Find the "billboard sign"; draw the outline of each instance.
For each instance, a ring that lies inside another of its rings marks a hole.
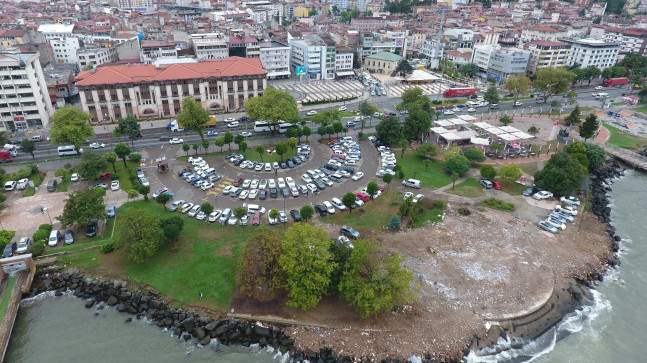
[[[297,67],[296,68],[296,75],[302,75],[306,74],[306,67],[304,66],[299,66]]]

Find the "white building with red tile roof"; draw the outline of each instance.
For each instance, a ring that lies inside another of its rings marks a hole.
[[[181,109],[182,100],[189,94],[202,103],[204,108],[213,112],[237,110],[242,108],[245,101],[252,97],[262,94],[267,85],[267,73],[263,68],[259,58],[250,58],[231,57],[220,60],[184,64],[150,65],[124,65],[100,67],[95,70],[82,72],[76,77],[83,110],[93,116],[92,123],[113,121],[133,113],[138,118],[174,117]]]

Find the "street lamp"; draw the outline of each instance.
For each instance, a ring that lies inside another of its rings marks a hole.
[[[51,224],[53,224],[47,207],[45,207],[44,206],[43,211],[47,213],[50,223]]]

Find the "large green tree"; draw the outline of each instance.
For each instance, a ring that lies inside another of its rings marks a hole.
[[[131,152],[131,149],[123,143],[119,143],[115,145],[114,151],[118,157],[122,159],[125,168],[127,166],[126,161],[126,159]]]
[[[64,228],[72,225],[77,222],[80,225],[85,225],[92,220],[96,219],[101,220],[105,218],[106,210],[104,203],[103,193],[96,189],[89,189],[70,193],[65,201],[63,212],[60,216],[56,217],[61,223]]]
[[[581,122],[580,115],[581,117],[581,112],[579,108],[580,107],[576,105],[576,106],[564,120],[564,121],[568,127],[574,124],[578,124]]]
[[[583,79],[588,81],[588,85],[590,85],[591,81],[601,75],[601,70],[597,67],[592,65],[583,69]]]
[[[414,69],[409,62],[405,59],[401,59],[396,67],[394,71],[395,74],[397,74],[402,77],[407,76],[413,73]]]
[[[312,218],[314,214],[314,209],[309,205],[304,205],[300,210],[300,215],[303,220],[306,221]]]
[[[256,231],[247,241],[238,259],[238,269],[236,277],[237,284],[241,293],[260,301],[269,301],[276,297],[277,292],[281,291],[284,284],[283,272],[280,267],[279,260],[283,250],[281,238],[276,230],[261,226]]]
[[[94,135],[94,128],[87,123],[92,117],[91,115],[82,111],[76,107],[68,105],[58,109],[50,119],[50,137],[53,144],[68,145],[73,145],[78,152],[86,140]]]
[[[586,150],[586,155],[589,162],[589,168],[593,170],[603,166],[606,159],[606,152],[603,148],[596,144],[588,143],[584,143]]]
[[[337,264],[331,260],[332,254],[328,251],[330,246],[330,238],[328,233],[325,229],[315,227],[307,223],[294,224],[285,234],[282,245],[283,253],[279,258],[279,262],[285,276],[289,300],[287,304],[293,307],[299,307],[305,310],[316,306],[326,291],[331,280],[331,274]]]
[[[574,73],[562,68],[547,67],[537,70],[533,84],[534,88],[541,92],[543,96],[543,99],[547,100],[554,95],[566,93],[570,85],[575,77]]]
[[[576,190],[582,183],[583,179],[586,175],[579,161],[574,157],[566,152],[558,152],[551,157],[546,163],[545,167],[541,170],[535,173],[535,184],[540,188],[545,189],[560,195],[569,195]]]
[[[81,176],[86,179],[96,179],[100,173],[105,167],[105,160],[103,155],[88,150],[84,152],[81,156],[81,162],[77,165],[76,169]]]
[[[521,170],[517,165],[513,164],[504,165],[499,169],[498,174],[503,180],[509,184],[511,184],[521,178],[523,174]]]
[[[339,289],[342,294],[359,313],[364,318],[376,315],[382,312],[387,312],[399,304],[410,303],[416,299],[411,286],[413,282],[413,273],[403,268],[402,264],[404,257],[398,254],[390,254],[385,251],[381,251],[377,242],[368,240],[357,240],[346,264],[346,269],[339,284]]]
[[[580,136],[586,140],[593,137],[597,131],[599,126],[599,122],[595,114],[591,113],[586,119],[584,123],[579,127],[579,132]]]
[[[363,132],[363,128],[365,123],[365,119],[368,117],[370,122],[376,112],[379,112],[379,108],[375,105],[371,104],[367,101],[363,101],[359,104],[359,108],[360,114],[365,118],[363,119],[362,120],[362,127],[361,131]]]
[[[283,161],[283,156],[288,150],[288,146],[286,143],[282,142],[278,142],[275,146],[275,152],[281,157],[281,161]]]
[[[505,83],[503,87],[508,92],[514,93],[514,103],[518,100],[519,95],[528,94],[531,81],[529,78],[522,74],[516,76],[512,75],[507,78]]]
[[[137,119],[134,114],[129,114],[126,118],[122,118],[118,119],[118,124],[115,130],[118,135],[127,135],[131,140],[132,145],[134,145],[134,140],[140,133],[140,125]]]
[[[279,122],[286,122],[293,123],[299,121],[299,114],[296,102],[294,98],[289,92],[277,90],[273,88],[268,88],[264,91],[262,96],[254,97],[250,98],[244,105],[246,112],[251,119],[266,120],[270,123],[274,134],[278,129]]]
[[[485,156],[484,155],[483,150],[476,148],[471,148],[466,150],[463,154],[466,158],[472,162],[482,162],[486,160]]]
[[[35,145],[34,141],[33,141],[29,139],[23,139],[20,146],[21,146],[21,151],[28,153],[32,156],[33,160],[35,160],[34,152],[36,148]]]
[[[106,152],[104,155],[104,157],[105,161],[111,164],[113,168],[113,172],[117,173],[115,165],[117,158],[117,154],[114,152]]]
[[[203,142],[204,140],[204,127],[210,120],[210,113],[202,107],[200,102],[196,101],[194,97],[190,95],[185,98],[182,103],[182,110],[176,116],[177,121],[187,130],[191,130],[199,134]]]
[[[498,104],[500,99],[498,93],[498,89],[493,85],[488,88],[484,95],[484,100],[488,102],[489,103],[488,107],[488,111],[489,110],[492,104]]]
[[[418,138],[422,134],[428,132],[431,126],[431,118],[428,113],[421,110],[416,109],[415,111],[411,112],[405,121],[403,127],[402,132],[405,137],[409,140]]]
[[[161,220],[158,215],[151,212],[145,209],[129,208],[121,213],[120,217],[117,221],[117,229],[116,246],[124,251],[127,258],[136,263],[141,263],[150,259],[159,249],[166,240]]]
[[[464,64],[459,67],[459,71],[469,77],[474,77],[478,74],[479,70],[478,66],[476,64],[472,63],[467,63],[465,64]]]
[[[425,96],[422,89],[418,87],[412,87],[403,92],[401,96],[402,102],[395,107],[399,110],[407,110],[411,112],[418,110],[423,111],[428,113],[431,111],[432,107],[431,101],[429,97]]]
[[[462,175],[469,171],[471,164],[469,160],[464,156],[460,155],[456,155],[448,159],[446,163],[445,162],[445,167],[451,174],[456,173]]]
[[[377,138],[384,141],[387,145],[392,144],[397,142],[401,139],[402,133],[402,127],[398,119],[392,116],[388,116],[388,117],[381,121],[376,127],[376,134]]]

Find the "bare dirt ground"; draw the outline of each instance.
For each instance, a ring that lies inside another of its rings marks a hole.
[[[486,334],[485,323],[531,310],[543,304],[554,288],[570,278],[586,276],[586,271],[603,270],[603,264],[599,261],[607,259],[609,239],[595,217],[586,213],[557,235],[539,231],[533,223],[517,219],[507,213],[488,210],[479,212],[472,208],[472,215],[466,217],[455,214],[456,205],[452,205],[447,218],[438,225],[392,234],[381,234],[380,240],[387,249],[407,255],[406,267],[413,271],[418,284],[417,301],[400,312],[385,313],[374,319],[360,319],[344,300],[334,297],[325,298],[316,308],[306,311],[286,307],[283,300],[265,304],[254,302],[237,295],[232,305],[237,313],[262,314],[295,321],[312,327],[291,327],[287,332],[293,336],[298,346],[315,350],[324,346],[333,348],[336,352],[356,357],[406,357],[431,352],[437,357],[458,355],[474,336]]]

